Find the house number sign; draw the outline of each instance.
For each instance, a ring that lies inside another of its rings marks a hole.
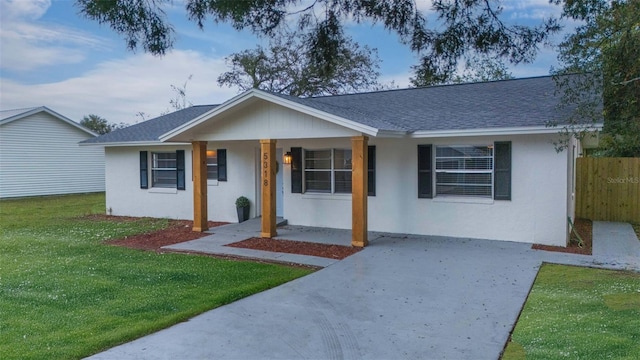
[[[265,152],[263,155],[263,186],[267,187],[269,184],[268,176],[269,158],[269,154]]]

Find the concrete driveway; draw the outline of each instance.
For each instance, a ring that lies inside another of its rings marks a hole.
[[[498,359],[542,261],[528,244],[433,237],[399,237],[384,236],[375,240],[363,251],[308,276],[205,313],[188,321],[96,355],[91,359],[423,359]]]

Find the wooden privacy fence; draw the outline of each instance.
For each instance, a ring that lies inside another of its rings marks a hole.
[[[640,158],[578,158],[576,165],[576,217],[590,219],[596,221],[616,221],[640,223]]]

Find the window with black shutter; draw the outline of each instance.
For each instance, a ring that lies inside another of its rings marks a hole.
[[[432,173],[433,175],[432,166],[432,145],[418,145],[418,198],[433,198]]]
[[[511,200],[511,142],[495,142],[494,145],[495,156],[494,181],[494,200]]]

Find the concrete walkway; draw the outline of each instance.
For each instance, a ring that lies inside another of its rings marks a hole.
[[[407,359],[498,359],[542,262],[549,262],[640,270],[637,264],[640,245],[625,224],[595,222],[594,227],[594,244],[603,241],[628,242],[618,249],[625,254],[604,251],[593,256],[575,255],[532,250],[529,244],[496,241],[379,234],[365,250],[305,277],[213,310],[174,326],[96,355],[91,359]],[[290,233],[304,233],[304,229],[292,227]]]

